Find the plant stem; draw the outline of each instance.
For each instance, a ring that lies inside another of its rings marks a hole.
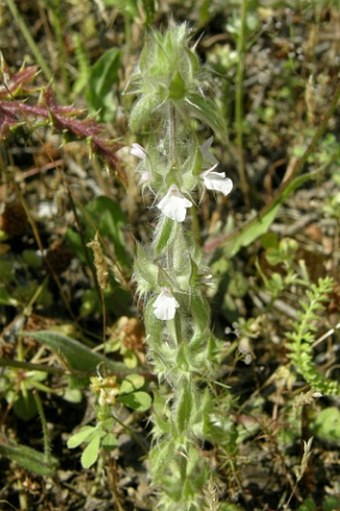
[[[192,233],[194,241],[199,247],[202,244],[200,232],[200,228],[197,210],[195,206],[194,205],[191,209],[191,221]]]
[[[169,163],[171,168],[175,166],[177,170],[176,142],[176,137],[177,139],[176,132],[176,113],[174,105],[170,102],[169,107]]]
[[[51,462],[51,451],[50,442],[47,425],[46,419],[41,401],[39,395],[37,391],[34,391],[33,396],[34,394],[34,399],[36,404],[42,427],[44,447],[44,461],[48,464],[52,463]]]
[[[237,44],[238,62],[236,78],[235,112],[236,143],[237,147],[238,163],[238,170],[240,181],[240,185],[246,206],[249,208],[249,188],[245,169],[243,141],[243,119],[244,115],[243,106],[243,102],[244,96],[243,91],[245,56],[246,23],[247,5],[247,0],[241,0],[240,23],[240,30],[238,36]]]

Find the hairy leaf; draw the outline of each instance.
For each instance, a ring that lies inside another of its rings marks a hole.
[[[113,361],[98,353],[91,351],[91,349],[80,342],[72,338],[57,332],[49,331],[44,331],[30,332],[22,332],[26,335],[46,345],[54,351],[66,359],[70,367],[70,368],[87,373],[93,373],[99,365],[104,364],[108,369],[115,373],[125,374],[130,372],[123,363]],[[136,369],[132,371],[136,373]]]
[[[0,443],[0,454],[8,458],[29,471],[37,474],[41,476],[52,476],[56,469],[57,469],[58,463],[57,459],[51,456],[47,459],[43,453],[29,447],[11,442],[5,445]]]

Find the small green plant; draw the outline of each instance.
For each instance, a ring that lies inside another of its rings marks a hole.
[[[327,277],[318,280],[318,284],[312,284],[310,289],[306,292],[306,299],[301,304],[302,310],[298,312],[298,319],[292,325],[292,330],[287,333],[288,343],[288,347],[290,351],[290,358],[296,369],[311,387],[313,391],[327,395],[338,395],[340,392],[340,387],[338,382],[329,379],[320,373],[318,371],[313,360],[313,344],[315,340],[315,334],[317,331],[317,322],[324,308],[324,304],[332,290],[334,282],[331,278]]]
[[[119,384],[115,376],[97,376],[91,378],[90,389],[95,397],[96,417],[96,425],[92,426],[88,425],[84,426],[77,432],[70,437],[67,443],[69,448],[77,448],[80,444],[85,443],[86,447],[83,451],[81,458],[81,463],[84,468],[89,468],[97,461],[101,450],[111,451],[118,447],[118,441],[117,434],[114,433],[116,427],[125,426],[115,415],[115,410],[120,403],[138,412],[145,412],[151,406],[151,399],[149,394],[142,389],[145,387],[145,379],[140,375],[136,374],[132,374],[127,377]]]

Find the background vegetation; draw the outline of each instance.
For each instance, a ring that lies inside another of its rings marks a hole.
[[[151,442],[150,410],[157,381],[147,361],[142,305],[136,298],[132,273],[137,241],[148,243],[153,229],[152,196],[140,189],[129,147],[147,135],[131,133],[127,124],[135,98],[132,77],[147,35],[173,22],[187,22],[192,29],[192,42],[205,66],[208,92],[222,114],[224,127],[209,119],[215,130],[214,153],[222,170],[235,182],[233,192],[227,197],[202,196],[195,232],[215,282],[204,291],[212,307],[212,328],[221,345],[219,370],[208,384],[214,399],[215,438],[201,445],[201,455],[208,459],[214,477],[202,490],[206,509],[223,511],[266,510],[334,511],[340,509],[338,467],[340,428],[339,396],[340,248],[340,161],[337,119],[340,17],[335,1],[245,0],[155,1],[151,0],[1,0],[0,9],[1,84],[0,89],[0,214],[0,371],[0,510],[157,510],[157,492],[151,487],[146,461]],[[209,128],[197,122],[195,127],[202,142],[212,134]]]

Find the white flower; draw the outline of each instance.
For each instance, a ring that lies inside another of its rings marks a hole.
[[[140,184],[142,184],[149,183],[151,179],[151,174],[149,170],[145,170],[140,172],[140,181],[139,179]]]
[[[200,174],[204,182],[205,187],[210,190],[222,192],[226,197],[230,193],[233,187],[233,183],[231,179],[226,177],[225,172],[215,172],[214,170],[218,164],[216,164],[209,169]]]
[[[213,140],[212,136],[201,145],[200,150],[203,157],[203,168],[209,167],[208,169],[201,173],[201,178],[203,179],[205,187],[210,190],[222,192],[224,195],[228,195],[232,191],[233,185],[231,179],[227,178],[225,172],[218,172],[214,171],[218,165],[218,161],[210,151]]]
[[[162,288],[160,293],[153,304],[154,314],[157,318],[161,320],[165,320],[165,321],[174,319],[176,312],[176,310],[180,305],[167,288]]]
[[[142,185],[148,184],[151,180],[151,173],[149,169],[148,168],[144,168],[144,166],[142,162],[146,161],[147,157],[147,154],[145,150],[142,146],[137,143],[133,143],[130,150],[130,154],[143,161],[139,164],[138,169],[140,174],[139,183]]]
[[[157,208],[161,210],[164,216],[176,221],[181,222],[185,221],[186,213],[186,209],[191,207],[192,203],[181,194],[176,185],[172,185],[169,189],[167,193],[159,203],[158,202]]]
[[[133,143],[130,150],[130,154],[142,160],[145,160],[146,158],[146,152],[142,146],[137,143]]]

